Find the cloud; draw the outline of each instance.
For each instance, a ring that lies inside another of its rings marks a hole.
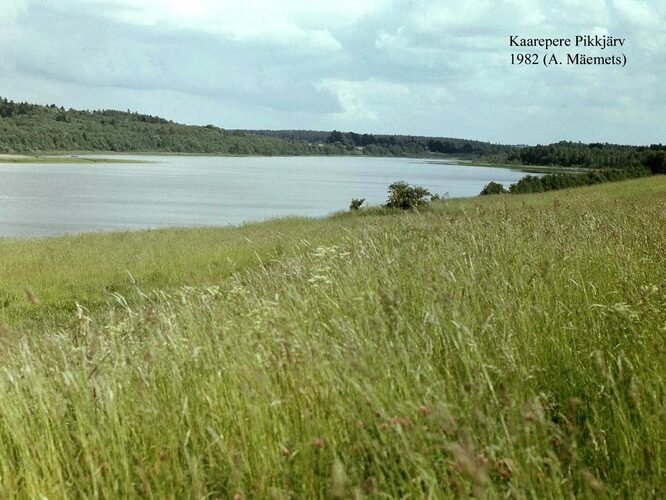
[[[0,25],[7,25],[14,21],[15,18],[27,8],[28,4],[28,0],[14,0],[10,1],[0,2]]]
[[[638,26],[658,26],[660,22],[660,19],[655,9],[654,9],[646,2],[638,0],[614,0],[613,5],[616,11],[627,21]]]
[[[540,26],[546,19],[543,6],[546,3],[535,0],[505,0],[498,5],[498,2],[491,0],[468,0],[464,2],[453,2],[445,0],[436,0],[427,3],[423,8],[415,10],[412,16],[412,25],[415,31],[422,33],[434,33],[450,31],[460,32],[470,30],[491,32],[499,28],[504,29],[510,27]]]
[[[220,35],[234,41],[267,41],[278,44],[298,44],[326,50],[338,50],[342,47],[331,34],[328,27],[351,23],[373,11],[380,3],[370,0],[311,1],[307,3],[291,0],[272,2],[253,0],[120,0],[110,3],[106,0],[89,0],[88,6],[98,17],[146,27],[174,28]],[[72,0],[65,0],[61,7],[62,12],[81,4]]]
[[[666,126],[659,117],[666,109],[660,82],[666,68],[666,35],[663,28],[666,4],[658,0],[502,0],[471,0],[462,3],[449,0],[286,0],[278,3],[265,0],[14,0],[0,3],[0,93],[21,100],[61,99],[70,106],[138,108],[142,111],[194,123],[212,122],[225,127],[354,129],[364,131],[463,136],[509,142],[547,142],[569,137],[576,140],[657,141],[666,134]],[[627,68],[591,67],[520,67],[509,64],[508,36],[573,36],[587,33],[626,37]]]
[[[375,121],[380,120],[379,109],[388,102],[411,102],[410,88],[406,85],[387,82],[372,78],[367,80],[357,81],[326,79],[321,82],[321,88],[329,90],[336,94],[342,105],[341,118],[348,122],[352,122],[357,119]]]
[[[101,87],[118,87],[136,90],[165,90],[191,93],[203,96],[231,97],[286,111],[309,108],[316,112],[331,112],[339,110],[339,103],[332,94],[322,90],[302,75],[294,72],[295,63],[304,58],[321,57],[323,42],[316,45],[309,43],[273,46],[265,41],[239,41],[208,33],[192,31],[173,31],[166,27],[154,28],[148,36],[139,26],[125,24],[119,21],[102,21],[84,12],[64,18],[59,17],[49,8],[33,7],[23,19],[22,43],[6,47],[17,71],[51,80]],[[307,67],[307,63],[300,62],[301,67]],[[74,23],[79,29],[71,30]]]

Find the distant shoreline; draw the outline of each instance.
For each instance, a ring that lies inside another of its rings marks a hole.
[[[37,154],[32,155],[18,154],[8,154],[2,153],[0,156],[0,164],[40,164],[44,163],[49,164],[68,164],[91,163],[111,163],[115,164],[130,163],[150,163],[150,162],[139,160],[135,160],[103,158],[90,158],[85,155],[96,153],[86,153],[74,155],[55,155],[47,154],[43,155]]]
[[[150,161],[118,158],[124,156],[154,156],[158,157],[169,156],[238,158],[249,157],[295,157],[325,158],[335,156],[354,158],[384,158],[388,159],[401,158],[413,159],[435,164],[480,167],[502,168],[531,173],[541,173],[582,172],[589,169],[579,168],[551,166],[521,165],[498,163],[493,163],[481,160],[454,158],[445,158],[414,156],[395,156],[391,157],[363,155],[237,155],[214,153],[193,153],[171,152],[120,152],[116,151],[106,152],[78,151],[74,152],[22,154],[0,153],[0,164],[34,164],[38,163],[57,164],[103,163],[114,164],[151,163]],[[89,156],[112,156],[117,158],[93,158]]]

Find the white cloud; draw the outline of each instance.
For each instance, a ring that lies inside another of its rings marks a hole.
[[[143,102],[142,112],[175,112],[174,118],[194,122],[213,122],[226,127],[239,126],[289,128],[315,127],[465,136],[512,142],[545,142],[566,137],[578,140],[627,140],[656,141],[666,135],[666,126],[659,117],[666,112],[660,81],[666,69],[666,33],[663,29],[666,3],[662,0],[415,0],[135,0],[0,0],[0,94],[20,100],[42,93],[49,103],[57,97],[70,106],[125,108]],[[509,64],[508,35],[539,36],[607,35],[626,37],[627,68],[566,67],[556,69],[513,67]],[[187,106],[158,104],[175,96]]]
[[[427,6],[416,11],[413,17],[413,25],[416,31],[434,33],[453,28],[472,27],[476,30],[486,30],[504,26],[538,26],[546,20],[542,7],[544,3],[537,0],[505,0],[500,3],[492,0],[468,0],[464,2],[455,2],[447,0],[427,2]]]
[[[28,5],[28,0],[2,0],[0,3],[0,25],[12,23],[16,17],[26,9]]]
[[[553,2],[549,8],[549,24],[570,26],[593,25],[605,25],[611,22],[612,18],[607,0],[561,0],[558,2]]]
[[[332,51],[340,50],[342,46],[331,33],[329,27],[353,23],[372,12],[381,5],[381,0],[350,0],[326,1],[316,0],[305,3],[301,1],[289,0],[278,2],[255,0],[116,0],[111,3],[107,0],[90,0],[89,5],[97,4],[101,15],[124,22],[147,27],[155,26],[222,35],[236,41],[263,41],[280,44],[305,45],[320,49]],[[64,5],[72,6],[77,4],[76,0],[65,0]]]
[[[352,121],[356,119],[376,121],[380,119],[380,107],[386,106],[387,103],[408,102],[411,98],[410,88],[406,85],[382,81],[374,78],[361,81],[356,81],[333,79],[324,79],[319,86],[336,94],[343,107],[340,117],[346,121]]]
[[[396,131],[396,117],[401,114],[417,116],[421,118],[436,113],[441,116],[448,107],[454,103],[455,99],[449,90],[444,85],[415,83],[411,84],[401,84],[370,78],[363,80],[351,80],[329,79],[321,82],[320,86],[334,93],[341,103],[342,110],[336,114],[336,119],[350,129],[354,128],[354,124],[360,124],[365,129],[369,130]]]
[[[663,19],[661,19],[656,10],[645,1],[635,0],[614,0],[613,5],[623,18],[633,24],[640,26],[654,26],[663,25]]]

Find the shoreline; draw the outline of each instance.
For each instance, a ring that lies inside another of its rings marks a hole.
[[[242,155],[211,153],[155,152],[105,152],[76,151],[72,152],[52,152],[26,154],[0,153],[0,164],[30,164],[45,163],[58,164],[105,163],[109,164],[120,163],[128,164],[137,163],[158,163],[153,161],[117,158],[125,156],[147,156],[164,157],[175,156],[196,157],[247,158],[328,158],[332,157],[355,158],[414,159],[434,164],[476,167],[502,168],[529,173],[580,173],[591,170],[583,167],[567,167],[494,163],[483,160],[466,159],[454,157],[448,158],[439,157],[407,156],[340,155]],[[116,158],[100,158],[103,156],[112,156]]]
[[[98,164],[98,163],[115,164],[153,163],[148,161],[142,160],[114,159],[108,158],[88,158],[87,154],[79,155],[50,155],[32,154],[28,155],[16,154],[0,154],[0,164],[80,164],[87,163]]]

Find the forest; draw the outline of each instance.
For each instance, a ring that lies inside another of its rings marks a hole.
[[[82,111],[60,107],[55,105],[45,106],[14,102],[0,98],[0,152],[9,153],[74,151],[154,152],[210,153],[240,155],[292,155],[335,154],[334,148],[327,147],[321,148],[303,141],[288,141],[236,132],[230,132],[212,125],[202,126],[182,125],[159,117],[136,113],[108,110]]]
[[[379,134],[333,131],[287,130],[229,130],[212,125],[198,126],[181,124],[159,117],[130,111],[65,109],[56,105],[37,105],[0,98],[0,153],[70,152],[81,151],[116,152],[160,152],[237,155],[361,155],[395,157],[456,157],[496,164],[599,168],[647,168],[653,173],[666,173],[666,145],[636,146],[601,143],[588,144],[569,142],[533,146],[496,144],[473,140],[439,137]]]
[[[165,152],[242,155],[362,155],[379,156],[405,156],[480,155],[503,152],[506,148],[476,141],[452,139],[346,133],[341,132],[228,130],[212,125],[198,126],[181,124],[158,117],[129,111],[105,110],[81,110],[67,109],[52,104],[46,106],[13,101],[0,98],[0,153],[13,153],[74,151]]]
[[[654,173],[666,173],[666,145],[656,144],[648,146],[634,146],[603,143],[585,143],[563,141],[554,144],[515,148],[506,156],[505,163],[528,165],[597,168],[627,168],[646,167]]]
[[[343,146],[346,150],[351,148],[362,150],[364,154],[376,156],[411,156],[438,155],[452,155],[460,157],[483,157],[493,155],[508,155],[516,147],[472,140],[439,137],[359,133],[354,132],[298,130],[250,130],[246,132],[267,137],[274,137],[289,140],[306,141],[311,143]]]

